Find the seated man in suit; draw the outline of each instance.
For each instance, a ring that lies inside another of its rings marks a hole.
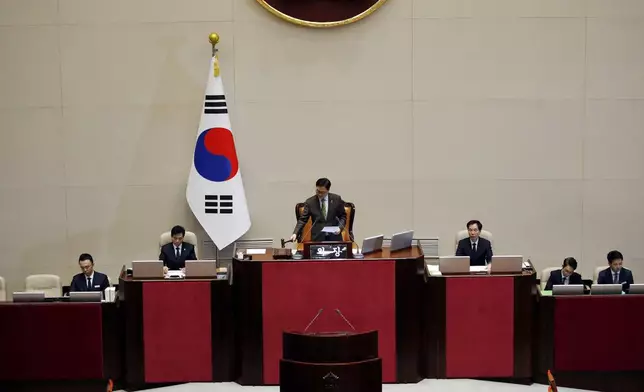
[[[576,285],[583,284],[582,278],[580,274],[574,272],[578,265],[576,260],[572,257],[569,257],[564,259],[561,270],[552,271],[547,281],[545,288],[545,290],[549,291],[553,289],[553,285],[569,285],[567,284]],[[543,280],[546,277],[542,277]]]
[[[628,292],[629,286],[635,282],[631,271],[622,267],[623,261],[623,254],[615,249],[607,254],[607,259],[609,266],[608,268],[600,272],[598,276],[597,284],[622,284],[624,292]]]
[[[294,242],[310,218],[312,219],[311,236],[311,241],[342,241],[341,229],[342,231],[346,223],[346,212],[344,207],[345,203],[340,196],[329,192],[331,185],[330,179],[325,178],[321,178],[316,181],[316,194],[305,201],[304,210],[299,219],[291,237]],[[334,233],[328,233],[322,232],[322,229],[327,226],[334,226],[340,227]]]
[[[109,280],[106,275],[94,270],[94,261],[91,255],[86,253],[84,253],[79,256],[79,260],[78,262],[82,272],[74,276],[70,285],[70,292],[89,291],[98,291],[102,292],[110,286]]]
[[[470,220],[466,226],[468,231],[469,237],[459,241],[455,256],[470,256],[470,266],[484,266],[490,263],[493,255],[491,243],[486,239],[480,237],[480,232],[483,226],[481,222],[477,220]]]
[[[185,260],[197,260],[194,245],[184,242],[185,230],[182,226],[176,226],[172,227],[171,232],[172,242],[162,246],[160,255],[158,260],[162,260],[164,265],[164,272],[171,270],[179,270],[185,268]]]

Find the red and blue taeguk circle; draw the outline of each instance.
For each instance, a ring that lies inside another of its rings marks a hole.
[[[200,134],[196,144],[194,158],[194,164],[197,171],[202,177],[214,182],[223,182],[231,179],[238,173],[238,161],[233,136],[230,130],[223,128],[210,128]]]

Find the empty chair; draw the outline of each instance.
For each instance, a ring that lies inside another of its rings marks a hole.
[[[60,277],[56,275],[45,274],[29,275],[25,281],[25,290],[29,292],[38,291],[44,292],[46,297],[60,297],[62,294],[62,286]]]
[[[5,280],[4,278],[0,276],[0,302],[2,301],[6,301],[6,285]]]

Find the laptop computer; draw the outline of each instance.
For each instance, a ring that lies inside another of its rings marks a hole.
[[[191,261],[186,261],[185,266],[185,278],[217,278],[217,273],[216,260],[195,260]]]
[[[45,292],[13,292],[13,302],[19,303],[32,302],[44,302],[45,298]]]
[[[143,260],[139,261],[132,261],[132,276],[134,279],[157,278],[161,279],[164,277],[163,268],[163,261],[159,260]]]
[[[442,275],[451,274],[469,274],[470,270],[470,256],[443,256],[439,258],[439,270]]]
[[[584,295],[584,284],[580,285],[574,284],[576,285],[553,285],[552,294],[555,295]]]
[[[644,284],[631,284],[629,287],[629,294],[644,294]]]
[[[623,286],[620,284],[593,284],[591,288],[591,295],[617,295],[622,293]]]
[[[383,240],[385,235],[377,235],[379,236],[368,237],[363,240],[362,249],[362,253],[364,254],[379,251],[382,249]]]
[[[522,273],[523,256],[517,255],[503,255],[501,256],[492,256],[490,271],[493,274],[497,274],[501,273],[505,274]]]
[[[98,291],[88,291],[84,292],[69,292],[70,302],[102,302],[102,292]]]
[[[412,245],[414,230],[397,233],[392,236],[390,246],[390,251],[395,251],[411,247]]]

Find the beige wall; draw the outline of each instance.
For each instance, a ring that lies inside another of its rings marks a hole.
[[[76,271],[78,253],[92,252],[100,269],[114,277],[122,264],[137,258],[155,258],[158,234],[177,222],[196,228],[184,196],[209,57],[208,32],[220,32],[222,65],[253,222],[249,237],[288,237],[293,225],[293,204],[312,193],[315,178],[326,175],[333,180],[333,190],[357,205],[356,237],[414,228],[420,236],[440,236],[442,255],[451,252],[454,234],[470,218],[480,218],[496,238],[496,253],[521,253],[532,258],[539,268],[558,264],[566,255],[582,259],[581,272],[588,277],[612,247],[621,249],[639,281],[644,281],[644,256],[639,228],[644,217],[644,0],[391,0],[369,19],[349,27],[323,31],[299,28],[272,17],[253,0],[0,0],[0,114],[1,216],[0,275],[7,277],[10,291],[21,290],[26,274],[57,273],[67,282]]]

